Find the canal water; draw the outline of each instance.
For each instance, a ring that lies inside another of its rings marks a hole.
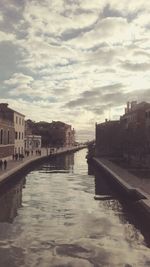
[[[134,224],[130,218],[130,214],[123,206],[106,182],[104,176],[99,172],[95,171],[95,174],[89,169],[85,158],[86,154],[86,148],[73,154],[64,155],[48,161],[21,177],[12,184],[4,187],[0,192],[0,267],[80,267],[115,267],[119,266],[124,267],[139,267],[150,266],[150,250],[142,233]],[[99,197],[95,199],[95,195],[99,195]]]

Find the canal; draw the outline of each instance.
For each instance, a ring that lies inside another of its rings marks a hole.
[[[86,148],[73,154],[63,155],[45,162],[21,177],[17,178],[14,182],[4,186],[0,192],[0,267],[69,267],[114,267],[118,266],[123,267],[139,267],[150,266],[150,251],[146,238],[135,224],[130,213],[121,203],[118,198],[109,186],[101,173],[96,170],[94,172],[89,169],[85,158],[86,154]],[[94,198],[95,194],[100,196],[99,200]]]

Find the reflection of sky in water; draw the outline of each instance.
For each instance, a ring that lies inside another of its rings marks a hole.
[[[91,175],[87,175],[87,165],[85,159],[86,151],[84,150],[75,154],[75,158],[69,156],[61,158],[61,162],[57,159],[50,163],[46,163],[37,170],[30,172],[27,176],[25,189],[23,189],[23,199],[22,203],[23,207],[18,210],[18,215],[12,224],[4,223],[0,223],[0,267],[27,266],[31,267],[68,266],[78,267],[99,266],[141,266],[150,266],[150,250],[145,246],[142,234],[131,224],[126,219],[121,205],[115,198],[99,201],[94,201],[95,189],[95,178]],[[98,183],[99,191],[101,194],[112,195],[111,190],[107,188],[104,181]],[[69,170],[69,172],[59,173],[46,171],[53,169]]]

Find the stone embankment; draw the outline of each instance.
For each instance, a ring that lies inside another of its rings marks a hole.
[[[77,151],[84,148],[86,146],[77,146],[73,147],[63,147],[58,149],[50,150],[50,148],[42,148],[41,151],[41,155],[33,154],[27,157],[27,156],[22,160],[12,160],[8,161],[7,165],[7,169],[3,170],[5,169],[0,170],[0,185],[7,181],[8,179],[13,177],[32,166],[35,164],[39,163],[46,159],[50,158],[48,157],[53,157],[58,155]]]
[[[93,160],[100,169],[104,172],[111,183],[115,185],[115,186],[118,190],[123,196],[125,198],[128,200],[132,201],[132,202],[137,209],[150,220],[150,179],[143,179],[132,174],[125,169],[124,169],[108,160],[104,158],[95,158],[94,156]]]

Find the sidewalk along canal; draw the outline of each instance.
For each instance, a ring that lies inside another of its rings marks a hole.
[[[20,160],[12,160],[8,161],[7,166],[7,168],[5,169],[0,170],[0,185],[5,182],[9,179],[30,167],[34,164],[37,164],[37,162],[40,162],[46,159],[47,158],[61,154],[70,152],[74,152],[84,148],[84,146],[78,146],[76,147],[66,147],[57,149],[52,153],[50,153],[50,149],[46,148],[42,148],[41,151],[41,155],[36,155],[26,156],[24,159]]]

